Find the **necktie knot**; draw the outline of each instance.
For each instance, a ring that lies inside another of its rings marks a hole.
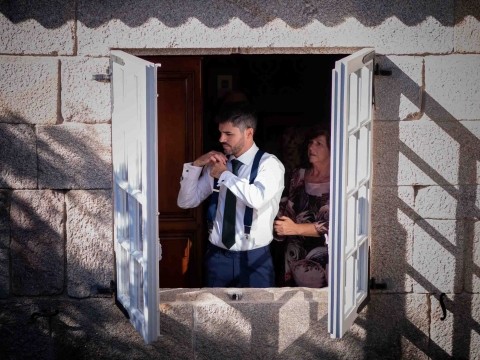
[[[231,160],[232,166],[232,171],[234,175],[238,175],[238,171],[240,168],[242,164],[242,162],[236,159],[232,159],[234,160]]]

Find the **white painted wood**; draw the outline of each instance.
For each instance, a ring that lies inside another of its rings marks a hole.
[[[357,317],[360,305],[368,298],[368,260],[370,231],[371,161],[373,55],[373,49],[363,49],[337,62],[332,76],[333,80],[332,96],[331,181],[329,248],[329,307],[328,330],[332,338],[341,338],[350,327]]]
[[[158,228],[158,209],[157,140],[157,66],[151,63],[121,51],[111,51],[112,84],[112,143],[114,198],[114,244],[116,259],[117,283],[117,298],[128,312],[132,323],[147,343],[157,340],[159,333],[159,302],[158,291],[159,287]]]

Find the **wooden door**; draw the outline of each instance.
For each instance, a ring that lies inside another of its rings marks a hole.
[[[149,61],[161,64],[157,75],[158,103],[158,135],[159,221],[159,232],[162,255],[160,263],[160,288],[183,288],[200,287],[202,283],[202,259],[205,230],[202,214],[202,207],[185,210],[179,208],[176,204],[183,164],[192,161],[202,154],[202,106],[201,83],[201,58],[192,56],[185,57],[177,56],[169,57],[147,57]]]

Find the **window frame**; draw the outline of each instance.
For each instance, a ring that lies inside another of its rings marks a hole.
[[[117,116],[122,110],[115,98],[115,83],[119,66],[131,63],[140,69],[139,74],[144,73],[145,105],[145,134],[141,147],[146,155],[142,162],[142,174],[149,185],[148,196],[144,193],[142,199],[158,199],[158,154],[151,146],[157,146],[157,102],[156,77],[158,64],[154,64],[119,50],[111,50],[112,83],[112,144],[114,188],[114,238],[116,258],[116,275],[120,275],[124,266],[119,259],[119,246],[117,226],[117,212],[129,212],[118,198],[116,187],[119,182],[118,173],[118,143],[114,128],[117,124]],[[355,71],[367,64],[370,73],[369,104],[371,107],[373,75],[373,59],[375,54],[373,49],[363,49],[338,61],[333,73],[332,96],[332,155],[331,174],[340,174],[331,181],[331,215],[334,211],[334,223],[330,225],[329,241],[331,245],[343,244],[342,234],[346,232],[344,206],[334,205],[337,197],[340,205],[345,197],[341,195],[346,192],[344,163],[343,157],[347,152],[345,137],[347,127],[342,124],[349,112],[344,105],[348,95],[342,90],[333,88],[336,82]],[[142,212],[143,251],[148,255],[142,258],[145,264],[143,277],[146,284],[142,295],[148,310],[148,320],[142,319],[126,300],[116,295],[129,314],[132,324],[143,337],[146,343],[150,343],[158,338],[160,329],[159,300],[159,285],[158,266],[160,258],[160,247],[158,225],[158,201],[148,201],[147,211]],[[341,337],[354,321],[358,313],[368,301],[368,261],[364,262],[364,271],[363,280],[367,282],[364,288],[367,294],[355,306],[355,316],[346,319],[342,310],[344,306],[342,293],[344,287],[337,284],[338,280],[345,276],[343,269],[333,267],[332,263],[343,264],[342,249],[337,248],[329,251],[329,306],[328,329],[332,337]],[[371,185],[371,142],[372,110],[370,106],[369,133],[369,170],[370,176],[366,208],[367,214],[367,248],[370,233]],[[136,296],[130,284],[128,289],[117,279],[118,289],[128,292],[130,296]],[[129,267],[130,280],[136,278]],[[148,290],[154,285],[153,291]],[[147,251],[153,247],[154,251]]]

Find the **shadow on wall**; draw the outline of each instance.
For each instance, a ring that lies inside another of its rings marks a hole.
[[[274,291],[261,289],[243,291],[242,301],[232,301],[222,289],[211,290],[207,289],[194,290],[188,293],[180,289],[172,290],[175,294],[167,294],[163,297],[177,300],[177,304],[172,306],[173,302],[165,301],[161,304],[161,323],[162,341],[167,341],[177,346],[179,353],[189,352],[193,343],[195,358],[208,359],[344,359],[365,359],[364,340],[359,334],[347,333],[344,341],[332,340],[327,332],[327,289],[289,288]],[[184,314],[184,319],[192,319],[193,324],[178,321],[179,310]]]
[[[474,220],[480,218],[480,211],[476,205],[480,140],[471,130],[457,120],[396,65],[387,59],[380,59],[384,67],[392,70],[401,88],[390,87],[389,107],[399,109],[402,96],[417,106],[432,119],[424,133],[437,127],[457,144],[459,166],[457,170],[458,178],[453,180],[431,165],[405,136],[405,125],[415,120],[382,122],[385,130],[383,139],[376,134],[376,148],[388,144],[389,151],[375,167],[380,171],[387,169],[383,185],[374,183],[376,191],[394,192],[378,194],[385,200],[373,201],[374,213],[382,212],[382,219],[373,219],[372,270],[374,276],[387,279],[390,293],[373,291],[372,301],[342,342],[330,340],[326,332],[326,317],[313,307],[309,308],[303,331],[284,347],[278,343],[286,310],[278,304],[288,303],[290,299],[260,306],[254,317],[237,304],[233,309],[242,312],[255,337],[269,344],[271,348],[238,348],[234,339],[225,344],[206,331],[192,334],[180,346],[173,339],[192,330],[187,325],[162,317],[162,328],[179,331],[151,346],[146,346],[110,299],[91,299],[79,301],[66,297],[67,293],[76,297],[99,296],[97,286],[110,275],[112,269],[105,271],[106,264],[114,264],[107,257],[113,253],[111,246],[111,219],[101,218],[106,213],[103,201],[110,203],[110,188],[86,183],[81,188],[74,184],[91,179],[88,172],[111,167],[92,145],[92,137],[83,135],[90,125],[79,124],[38,127],[22,124],[1,124],[2,163],[9,166],[0,188],[5,197],[9,212],[11,220],[2,226],[8,226],[8,242],[3,235],[0,250],[10,251],[12,273],[11,278],[13,294],[33,296],[59,295],[48,297],[6,299],[0,301],[0,354],[2,358],[29,358],[33,357],[51,359],[67,354],[71,358],[99,357],[98,352],[119,359],[140,356],[145,358],[184,351],[184,359],[192,356],[192,346],[202,346],[198,351],[208,352],[212,348],[236,348],[243,353],[247,351],[271,354],[279,352],[277,358],[291,358],[300,352],[307,358],[324,357],[335,359],[344,351],[356,351],[359,358],[382,358],[417,357],[424,354],[433,358],[468,358],[474,346],[473,335],[480,333],[480,325],[474,317],[473,282],[480,277],[480,269],[473,259]],[[438,188],[453,199],[452,237],[446,235],[446,230],[422,208],[421,197],[427,202],[430,188]],[[397,187],[400,166],[407,160],[422,173],[427,175],[435,186],[416,186],[401,182],[414,191],[410,200]],[[445,257],[450,257],[454,265],[452,274],[439,273],[439,277],[450,277],[450,281],[442,282],[430,269],[442,269]],[[442,322],[437,298],[441,292],[446,293],[447,318]],[[444,257],[422,258],[421,254],[437,246]],[[80,192],[93,192],[93,204],[80,196]],[[98,240],[104,235],[107,246],[98,251]],[[11,189],[15,180],[22,184],[22,190]],[[108,222],[106,236],[97,231]],[[39,173],[45,168],[59,178]],[[85,262],[81,255],[94,258],[93,262]],[[408,229],[415,229],[415,243]],[[67,279],[74,287],[67,290]],[[56,183],[65,184],[54,189]],[[48,318],[57,309],[59,313]]]
[[[405,73],[387,58],[379,57],[381,67],[391,69],[395,79],[390,84],[388,79],[376,78],[376,90],[381,89],[382,83],[389,88],[388,107],[395,110],[400,109],[402,99],[406,99],[420,108],[420,113],[414,114],[413,119],[375,122],[375,173],[378,177],[374,184],[374,191],[372,227],[372,275],[387,281],[389,292],[400,293],[415,293],[411,295],[382,294],[367,307],[366,323],[356,322],[367,330],[367,346],[375,344],[371,348],[375,353],[383,348],[387,352],[392,343],[404,343],[403,353],[392,354],[392,358],[419,356],[418,350],[432,358],[443,358],[468,359],[475,351],[474,333],[480,334],[480,325],[474,315],[478,310],[478,303],[473,308],[475,296],[473,280],[480,278],[480,269],[474,258],[474,225],[480,216],[477,195],[478,164],[480,160],[480,131],[473,132],[468,126],[475,126],[479,121],[461,123],[430,95]],[[390,329],[376,328],[376,324],[386,322],[377,317],[381,314],[392,320]],[[440,300],[440,293],[445,293],[446,317],[443,321]],[[432,121],[414,122],[426,114]],[[444,149],[443,153],[435,154],[439,149]],[[429,159],[438,160],[430,164]],[[451,168],[458,163],[458,169]]]
[[[345,2],[340,7],[335,0],[307,1],[285,0],[280,4],[268,1],[260,2],[249,0],[225,1],[207,0],[190,2],[183,8],[179,9],[178,3],[173,1],[145,1],[125,0],[116,2],[114,12],[112,2],[100,2],[92,0],[76,1],[46,0],[36,1],[32,0],[20,2],[11,0],[0,2],[0,13],[4,14],[11,22],[18,23],[31,19],[38,21],[45,28],[57,28],[72,20],[76,19],[89,28],[96,28],[116,19],[131,27],[141,26],[152,19],[157,19],[168,27],[179,27],[194,18],[209,28],[216,28],[226,25],[234,18],[238,18],[252,28],[261,27],[276,19],[280,19],[293,28],[300,28],[316,20],[327,27],[334,27],[352,18],[367,26],[378,26],[388,18],[395,17],[408,26],[415,26],[431,16],[444,26],[453,26],[462,21],[468,14],[480,20],[480,9],[473,2],[455,2],[455,17],[451,12],[453,1],[436,0],[432,3],[402,2],[368,2],[357,0]]]
[[[98,333],[103,323],[87,324],[75,309],[84,307],[93,321],[103,318],[92,314],[96,309],[78,303],[72,298],[99,297],[114,277],[111,203],[110,126],[77,124],[42,126],[29,125],[17,116],[0,119],[0,240],[0,359],[30,358],[37,354],[41,358],[59,358],[50,346],[58,341],[52,333],[58,335],[55,323],[65,331],[71,331],[69,341],[74,341],[76,335],[88,329],[96,328]],[[79,322],[86,328],[79,330],[69,325]],[[70,313],[63,313],[62,302]]]
[[[120,360],[143,359],[162,359],[165,352],[160,346],[147,346],[130,323],[121,313],[110,298],[91,298],[80,301],[72,299],[58,297],[50,298],[19,298],[0,301],[0,358],[5,359],[35,359],[39,360],[72,359],[116,359]]]
[[[3,248],[10,248],[12,293],[16,295],[44,295],[61,294],[66,288],[67,278],[69,286],[69,295],[82,298],[96,293],[96,289],[85,287],[84,281],[91,286],[107,287],[113,276],[111,192],[110,125],[71,124],[50,126],[35,126],[23,124],[0,123],[1,133],[0,141],[3,151],[0,157],[2,164],[0,186],[9,201],[9,223],[2,221],[9,228],[10,239],[3,241]]]

